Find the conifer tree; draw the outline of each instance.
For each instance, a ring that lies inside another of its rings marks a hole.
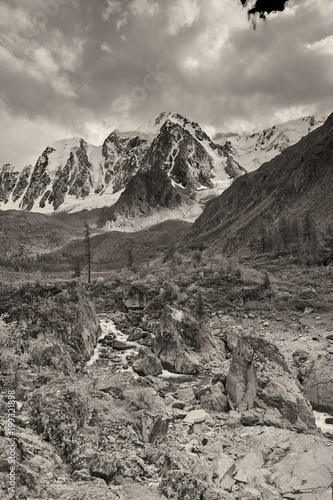
[[[201,321],[203,319],[204,311],[204,300],[201,291],[200,291],[198,295],[196,307],[196,314],[197,318]]]
[[[91,251],[90,232],[90,228],[88,224],[89,223],[85,223],[85,239],[86,253],[88,269],[88,282],[90,285],[91,281]]]

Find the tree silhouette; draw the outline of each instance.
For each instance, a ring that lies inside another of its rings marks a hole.
[[[88,282],[90,285],[91,281],[91,253],[90,234],[90,228],[88,224],[89,223],[85,223],[85,237],[86,253],[88,268]]]
[[[253,19],[258,15],[262,19],[266,19],[267,15],[272,14],[270,13],[275,12],[279,11],[282,12],[285,8],[289,0],[257,0],[250,2],[247,0],[240,0],[243,6],[244,7],[248,7],[250,3],[251,7],[248,10],[248,17]]]

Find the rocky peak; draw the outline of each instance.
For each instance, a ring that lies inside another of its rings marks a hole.
[[[214,144],[198,123],[193,122],[174,112],[163,112],[144,129],[133,132],[112,131],[100,147],[90,145],[83,138],[75,137],[56,142],[45,149],[39,157],[31,174],[26,171],[20,175],[9,172],[10,167],[3,168],[1,176],[6,177],[1,194],[0,202],[7,203],[12,193],[12,208],[48,213],[64,210],[104,207],[115,203],[132,178],[141,171],[146,172],[159,168],[166,173],[174,187],[187,191],[181,194],[192,197],[197,190],[225,189],[231,181],[244,173],[244,169],[225,152],[222,146]],[[222,180],[222,185],[214,185]]]

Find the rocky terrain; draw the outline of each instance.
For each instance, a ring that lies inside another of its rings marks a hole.
[[[268,276],[261,268],[268,268],[267,263],[237,265],[236,261],[193,253],[137,271],[128,268],[107,281],[100,279],[84,289],[78,282],[1,286],[1,352],[2,416],[6,416],[7,388],[16,387],[16,473],[17,489],[14,496],[3,490],[3,498],[42,499],[184,499],[189,500],[252,499],[328,500],[332,497],[333,471],[333,428],[326,422],[324,435],[315,423],[325,420],[324,412],[333,416],[332,367],[332,269],[294,267],[286,261],[284,267],[271,263]],[[1,418],[1,484],[5,485],[7,472],[6,451],[7,433],[6,420]]]

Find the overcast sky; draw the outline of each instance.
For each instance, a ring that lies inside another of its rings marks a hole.
[[[94,144],[100,144],[113,129],[132,130],[166,110],[175,111],[199,123],[208,133],[253,131],[289,119],[316,113],[327,114],[333,111],[333,2],[326,0],[291,0],[285,12],[270,15],[266,22],[258,22],[255,32],[238,0],[0,0],[0,166],[7,162],[22,165],[33,163],[47,145],[61,138],[77,135]]]

